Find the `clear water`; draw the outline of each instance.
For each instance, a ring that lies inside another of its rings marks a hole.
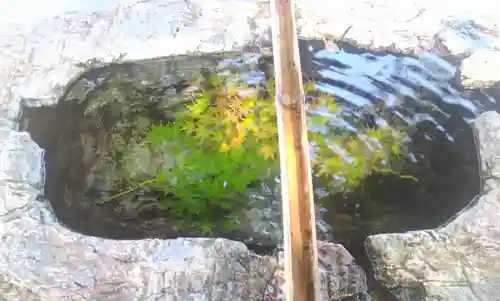
[[[408,138],[409,157],[402,168],[405,174],[413,176],[418,181],[374,173],[366,178],[359,187],[347,193],[329,194],[318,190],[316,195],[322,238],[342,243],[368,271],[370,266],[364,252],[363,242],[367,235],[437,227],[468,204],[479,191],[478,166],[473,134],[467,122],[484,110],[496,110],[496,105],[491,96],[478,91],[461,91],[454,82],[455,66],[431,53],[416,58],[386,53],[371,53],[358,50],[336,53],[313,46],[302,54],[306,75],[316,80],[320,89],[335,96],[341,110],[333,119],[333,126],[346,131],[356,132],[360,123],[375,126],[396,124],[414,126],[415,130]],[[162,214],[156,210],[146,210],[135,216],[126,216],[110,207],[108,213],[91,211],[84,200],[92,197],[86,186],[93,171],[82,162],[82,150],[68,142],[78,143],[80,137],[74,133],[65,135],[63,130],[85,122],[83,115],[84,108],[76,102],[64,102],[53,108],[24,108],[23,127],[30,131],[35,141],[46,150],[47,172],[46,194],[60,219],[74,230],[85,234],[122,239],[135,239],[143,237],[175,237],[187,234],[169,231],[168,225],[151,223]],[[221,64],[233,64],[244,68],[258,61],[258,56],[248,55],[240,58],[223,60]],[[265,74],[260,68],[249,68],[244,74],[249,84],[264,80]],[[216,235],[236,239],[240,237],[221,232]],[[122,220],[105,221],[102,214]],[[274,246],[260,245],[261,251]]]

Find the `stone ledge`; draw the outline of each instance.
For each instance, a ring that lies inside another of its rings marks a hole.
[[[456,301],[485,300],[499,300],[500,266],[499,261],[500,239],[500,221],[498,217],[500,210],[500,182],[494,174],[498,167],[500,132],[500,114],[493,112],[486,112],[479,117],[471,124],[477,130],[478,148],[482,164],[483,180],[489,180],[488,185],[483,187],[482,193],[472,200],[470,205],[444,226],[434,230],[410,232],[401,234],[381,234],[368,237],[365,244],[376,271],[376,277],[402,300],[442,300]]]

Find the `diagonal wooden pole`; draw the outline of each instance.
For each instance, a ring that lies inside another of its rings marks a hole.
[[[280,154],[283,216],[285,260],[286,301],[319,301],[318,291],[319,285],[317,270],[317,253],[316,230],[309,150],[304,104],[305,100],[303,86],[293,6],[292,0],[271,0],[271,10],[274,60],[276,83],[276,105],[278,120]]]

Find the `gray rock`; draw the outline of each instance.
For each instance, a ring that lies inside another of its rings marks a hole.
[[[94,58],[110,61],[123,52],[131,60],[185,53],[232,50],[268,31],[269,21],[265,6],[249,0],[210,1],[148,0],[135,2],[125,0],[122,5],[91,13],[76,12],[34,22],[0,24],[0,159],[0,201],[1,221],[0,270],[4,299],[17,300],[166,300],[277,300],[264,292],[277,265],[271,257],[252,256],[242,243],[223,240],[196,239],[117,241],[83,236],[70,231],[58,222],[48,203],[39,198],[43,182],[42,151],[27,134],[15,131],[22,102],[50,105],[57,101],[62,87],[79,72],[73,63]],[[365,1],[354,1],[345,6],[345,2],[331,1],[323,3],[297,0],[301,14],[298,21],[302,36],[322,38],[327,33],[337,38],[343,37],[359,46],[378,49],[392,48],[405,52],[417,53],[432,47],[434,34],[441,29],[441,19],[448,16],[439,5],[423,12],[422,1],[395,2],[390,5],[378,5]],[[366,289],[363,272],[355,265],[344,249],[337,245],[322,245],[327,258],[322,260],[331,264],[332,268],[322,274],[337,281],[323,288],[323,301],[330,289],[332,298],[354,295],[361,296]],[[357,26],[361,20],[366,21],[363,26]]]
[[[471,203],[469,207],[465,209],[449,222],[438,229],[397,234],[381,234],[368,237],[366,246],[376,271],[376,277],[396,294],[400,300],[429,300],[469,301],[474,300],[500,300],[500,265],[498,264],[500,256],[500,225],[498,217],[500,210],[500,184],[498,176],[500,166],[498,158],[500,154],[500,114],[493,112],[486,112],[471,123],[477,134],[477,144],[481,161],[482,191]]]

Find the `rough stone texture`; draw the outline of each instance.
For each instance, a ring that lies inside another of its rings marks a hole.
[[[128,1],[113,8],[92,13],[72,13],[33,23],[0,25],[0,204],[1,218],[0,273],[3,278],[3,297],[10,300],[32,300],[38,299],[62,300],[276,300],[275,293],[263,293],[276,265],[270,257],[252,257],[241,243],[222,240],[190,239],[170,240],[113,241],[78,235],[60,225],[46,202],[38,199],[43,180],[42,151],[25,133],[15,132],[22,102],[54,103],[59,95],[55,87],[64,86],[77,72],[74,62],[96,58],[108,61],[122,53],[128,53],[127,59],[141,59],[197,51],[220,51],[234,49],[266,32],[269,22],[265,6],[250,0],[207,1],[148,0],[135,3]],[[471,35],[467,22],[455,17],[470,1],[456,1],[448,11],[437,1],[403,1],[395,2],[343,1],[299,0],[299,23],[301,36],[343,38],[360,46],[378,49],[391,49],[417,54],[436,45],[435,36],[446,29],[454,32],[456,39],[467,45],[452,53],[474,53],[475,42],[484,41],[483,37]],[[340,286],[330,286],[334,298],[365,292],[364,275],[340,246],[327,245],[324,249],[330,258],[323,263],[334,263],[332,258],[342,258],[329,274],[332,279],[340,279]],[[465,287],[444,288],[427,284],[430,294],[441,295],[451,291],[464,291],[453,300],[473,300],[472,290]],[[480,15],[489,16],[488,27],[500,23],[494,14],[493,2],[484,1]],[[369,239],[369,245],[385,245],[384,239],[391,236],[377,236]],[[432,231],[415,236],[408,234],[396,237],[430,238]],[[485,292],[494,281],[490,279],[478,289]],[[451,23],[442,22],[444,18],[457,20]],[[494,189],[480,199],[486,201]],[[323,289],[323,300],[327,300],[327,289]],[[398,269],[403,276],[412,274]],[[239,270],[241,279],[234,281]]]
[[[499,179],[500,165],[500,114],[493,112],[486,112],[471,123],[477,134],[477,143],[480,155],[483,184],[482,192],[471,203],[469,207],[465,209],[447,224],[435,230],[418,231],[401,234],[382,234],[369,237],[366,242],[367,250],[372,259],[376,272],[376,276],[402,300],[448,300],[452,301],[489,300],[500,300],[500,226],[498,215],[500,208],[500,183]]]

